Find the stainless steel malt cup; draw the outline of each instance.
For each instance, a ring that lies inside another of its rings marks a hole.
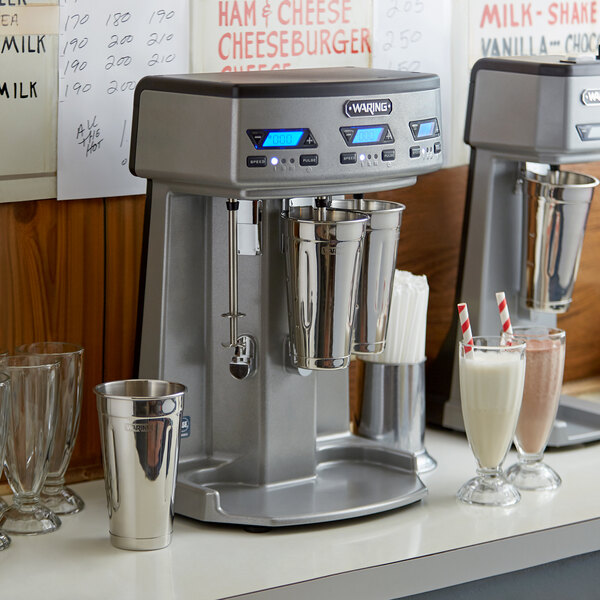
[[[424,473],[436,468],[437,463],[427,452],[424,445],[425,427],[425,360],[415,363],[390,364],[365,362],[365,367],[362,410],[358,430],[360,435],[377,441],[386,446],[415,455],[418,473]]]
[[[527,308],[552,313],[565,313],[571,302],[573,288],[577,274],[587,219],[594,190],[599,182],[596,178],[578,173],[563,171],[550,171],[546,176],[530,172],[525,173],[523,180],[524,211],[521,288],[522,301]]]
[[[365,235],[361,272],[358,288],[358,301],[353,348],[355,354],[381,353],[385,346],[391,300],[402,216],[405,206],[401,203],[359,198],[351,199],[335,200],[331,203],[332,208],[356,211],[366,214],[369,218]]]
[[[125,380],[99,384],[95,389],[100,427],[111,544],[119,548],[133,550],[152,550],[169,546],[172,534],[174,488],[176,479],[182,410],[186,388],[182,384],[156,380]]]
[[[323,218],[317,210],[309,206],[292,208],[282,213],[284,250],[286,257],[286,272],[288,296],[288,312],[290,337],[296,365],[300,368],[317,370],[343,368],[349,365],[356,310],[358,285],[360,274],[363,240],[368,219],[366,215],[337,209],[327,209]]]

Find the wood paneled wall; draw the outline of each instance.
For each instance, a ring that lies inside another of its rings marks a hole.
[[[53,200],[0,204],[0,347],[12,351],[20,344],[44,340],[55,340],[72,342],[84,346],[84,394],[82,403],[81,424],[68,475],[70,481],[102,477],[99,431],[93,387],[103,381],[130,377],[132,373],[144,203],[144,197],[59,202]]]
[[[101,476],[100,444],[93,387],[98,383],[132,376],[140,258],[142,239],[144,202],[143,196],[61,202],[50,200],[0,205],[0,346],[10,350],[22,343],[54,339],[82,344],[85,349],[85,389],[80,430],[69,473],[70,481]],[[407,205],[403,220],[398,262],[398,268],[428,275],[430,289],[426,352],[431,365],[452,323],[456,281],[467,179],[467,167],[459,167],[424,176],[413,187],[377,194],[381,197],[400,201]],[[600,375],[600,344],[594,342],[600,334],[600,273],[597,263],[600,256],[600,200],[599,196],[592,205],[579,274],[570,311],[559,319],[559,325],[567,330],[567,355],[565,381]],[[355,361],[351,368],[353,407],[357,406],[361,376],[360,361]],[[569,167],[600,177],[600,163]]]

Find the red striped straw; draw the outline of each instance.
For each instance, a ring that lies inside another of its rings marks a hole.
[[[504,292],[497,292],[496,296],[502,327],[502,331],[512,336],[513,332],[508,307]]]
[[[466,303],[460,303],[457,305],[461,327],[463,338],[463,344],[465,347],[465,354],[471,351],[473,344],[473,340],[468,311]]]

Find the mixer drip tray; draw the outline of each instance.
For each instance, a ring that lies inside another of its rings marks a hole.
[[[548,443],[548,447],[565,447],[600,440],[600,402],[565,395],[561,396],[556,419]]]
[[[215,468],[215,463],[207,468],[192,467],[187,469],[181,464],[177,485],[175,511],[179,514],[205,521],[245,525],[276,527],[324,522],[362,516],[396,508],[421,500],[427,493],[427,489],[416,474],[416,461],[414,456],[385,448],[368,440],[349,434],[317,442],[317,473],[310,478],[277,484],[256,486],[225,480],[229,464],[223,463]]]

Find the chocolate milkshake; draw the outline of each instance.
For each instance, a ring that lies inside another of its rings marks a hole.
[[[562,382],[564,361],[564,347],[560,339],[531,339],[527,341],[526,352],[526,372],[523,399],[515,436],[515,443],[521,452],[527,454],[539,454],[543,452],[556,415]]]
[[[519,461],[507,470],[507,479],[522,490],[549,490],[557,488],[561,483],[561,479],[552,468],[542,462],[544,452],[554,421],[558,407],[563,374],[565,351],[565,332],[561,330],[541,327],[529,328],[518,328],[514,329],[514,340],[518,342],[526,342],[526,363],[525,382],[521,409],[514,439],[518,451]]]

